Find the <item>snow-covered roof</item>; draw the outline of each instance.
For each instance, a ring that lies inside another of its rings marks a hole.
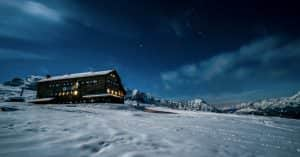
[[[37,82],[44,82],[56,80],[60,80],[67,79],[76,78],[87,77],[101,75],[105,75],[110,73],[114,71],[113,69],[111,70],[100,71],[94,72],[88,72],[78,73],[70,74],[55,76],[51,76],[53,77],[43,79]]]

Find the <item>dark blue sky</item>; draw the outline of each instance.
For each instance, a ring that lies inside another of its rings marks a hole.
[[[178,99],[199,97],[215,103],[220,102],[231,102],[275,96],[283,96],[291,94],[300,89],[300,72],[299,68],[300,58],[300,9],[296,2],[280,1],[245,1],[187,0],[183,1],[169,0],[53,0],[0,0],[0,81],[5,81],[15,76],[40,75],[50,74],[54,75],[92,70],[104,70],[110,68],[116,68],[119,72],[126,87],[140,89],[158,96]]]

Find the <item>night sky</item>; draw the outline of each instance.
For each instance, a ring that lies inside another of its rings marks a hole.
[[[118,70],[125,86],[129,88],[136,88],[160,97],[177,99],[202,98],[212,103],[219,103],[234,102],[278,96],[286,96],[300,90],[300,7],[296,2],[288,1],[269,1],[255,0],[247,1],[185,0],[179,1],[173,0],[45,0],[0,0],[0,81],[2,82],[16,76],[24,77],[30,75],[55,75],[88,71],[104,70],[114,68]]]

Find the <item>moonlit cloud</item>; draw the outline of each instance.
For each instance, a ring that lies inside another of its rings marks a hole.
[[[21,11],[29,15],[37,17],[43,19],[55,22],[59,22],[62,20],[62,16],[60,15],[58,11],[43,4],[35,1],[26,1],[8,0],[4,0],[0,2],[1,5],[6,6],[13,8],[19,9]]]
[[[37,2],[32,1],[28,1],[23,4],[24,5],[19,6],[23,11],[34,16],[40,17],[48,20],[56,22],[60,22],[62,19],[60,14],[55,10],[51,8],[47,7],[47,6]]]
[[[170,71],[170,72],[163,73],[161,76],[164,81],[174,81],[178,79],[178,72],[174,71]]]
[[[51,6],[52,3],[44,3],[47,1],[34,1],[2,0],[0,3],[0,28],[1,26],[0,32],[0,36],[20,39],[30,41],[42,42],[55,41],[62,36],[59,32],[65,27],[66,23],[64,16],[61,13],[62,11],[52,7]]]
[[[243,89],[250,90],[257,90],[255,89],[251,89],[253,84],[261,85],[262,88],[270,83],[291,83],[300,78],[298,63],[300,59],[300,40],[285,40],[278,37],[267,37],[269,38],[260,39],[249,44],[245,44],[235,51],[220,53],[212,58],[188,65],[185,65],[174,70],[166,72],[161,74],[161,78],[164,84],[167,84],[169,88],[180,90],[182,88],[193,88],[198,87],[210,92],[221,93],[224,91],[229,92],[239,92]],[[196,91],[194,94],[198,94]]]

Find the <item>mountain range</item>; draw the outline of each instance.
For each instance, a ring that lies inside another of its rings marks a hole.
[[[136,89],[126,89],[125,103],[134,105],[141,104],[147,106],[157,106],[164,107],[181,110],[199,111],[210,112],[225,113],[244,114],[248,114],[268,116],[275,116],[300,119],[300,92],[296,93],[296,94],[289,97],[266,99],[250,102],[245,102],[227,107],[221,107],[221,105],[214,104],[214,105],[208,103],[204,100],[200,98],[197,98],[189,100],[173,100],[156,97],[148,93],[143,92]],[[0,101],[4,101],[12,97],[19,96],[22,88],[26,89],[23,96],[27,99],[34,99],[36,91],[36,82],[44,77],[31,75],[23,79],[23,78],[16,77],[9,81],[7,81],[0,85]]]

